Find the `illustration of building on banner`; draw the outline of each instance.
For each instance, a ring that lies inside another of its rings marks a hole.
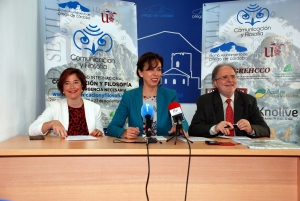
[[[164,31],[158,33],[143,37],[138,39],[139,41],[139,45],[143,47],[143,43],[147,44],[156,43],[161,40],[161,45],[155,48],[157,52],[164,52],[163,56],[164,60],[163,75],[161,81],[162,86],[176,90],[180,103],[194,103],[197,98],[200,94],[200,61],[195,59],[198,55],[200,58],[201,51],[196,48],[185,38],[179,33],[175,32]],[[174,52],[174,49],[179,46],[186,51],[179,52]]]
[[[163,78],[162,76],[161,82],[165,87],[172,88],[177,85],[178,86],[182,88],[184,88],[189,87],[189,83],[191,78],[191,76],[183,71],[184,70],[185,70],[187,66],[189,70],[190,68],[190,73],[192,76],[192,66],[191,59],[192,55],[189,53],[172,53],[171,60],[171,68],[163,73]],[[194,77],[192,78],[201,79],[198,77]]]

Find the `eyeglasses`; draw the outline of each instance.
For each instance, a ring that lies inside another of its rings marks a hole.
[[[214,79],[215,80],[220,80],[218,79],[223,80],[228,80],[229,78],[233,80],[237,79],[236,78],[236,75],[224,75],[226,76],[222,76],[218,78]]]

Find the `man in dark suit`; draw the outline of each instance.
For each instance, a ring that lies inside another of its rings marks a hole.
[[[218,135],[229,135],[255,137],[270,137],[270,130],[263,118],[257,106],[256,98],[248,94],[236,90],[237,86],[236,70],[235,67],[229,64],[219,64],[213,69],[212,76],[213,83],[217,89],[210,93],[200,96],[197,101],[197,109],[194,115],[189,128],[189,135],[193,136],[210,137],[214,137]],[[231,122],[226,119],[227,107],[231,107],[231,112],[233,117]],[[234,132],[230,131],[234,129]]]

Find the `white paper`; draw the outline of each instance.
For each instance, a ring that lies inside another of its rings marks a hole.
[[[93,136],[85,135],[78,135],[76,136],[69,136],[66,138],[65,139],[65,140],[72,141],[88,140],[97,140],[99,139]]]
[[[231,139],[246,139],[250,140],[252,139],[246,136],[233,136],[219,135],[220,136],[216,136],[220,138]]]
[[[159,141],[163,141],[168,139],[163,136],[152,136],[155,138]]]
[[[166,136],[152,136],[150,137],[155,138],[159,141],[162,141],[167,140]],[[146,135],[141,136],[144,137],[146,140]]]
[[[201,137],[188,137],[189,140],[193,142],[199,142],[210,141],[214,141],[210,139],[209,138]],[[177,138],[181,140],[183,141],[186,141],[186,139],[182,137]]]

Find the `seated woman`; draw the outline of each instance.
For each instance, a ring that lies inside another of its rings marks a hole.
[[[101,113],[100,106],[90,101],[81,98],[81,94],[86,88],[86,78],[82,71],[78,69],[74,68],[66,68],[62,73],[58,81],[57,86],[62,95],[66,97],[62,99],[49,103],[49,105],[41,115],[30,125],[29,130],[29,135],[44,135],[50,130],[62,137],[66,137],[69,135],[84,135],[103,136],[103,129],[101,121]]]
[[[164,136],[176,132],[176,126],[172,124],[171,118],[169,114],[168,107],[171,102],[178,102],[177,94],[176,91],[159,86],[159,84],[162,74],[163,58],[157,54],[149,52],[142,55],[137,62],[137,70],[136,72],[139,78],[142,79],[143,83],[139,88],[134,89],[124,92],[123,96],[112,120],[108,126],[107,131],[108,131],[108,135],[121,138],[133,139],[140,135],[145,134],[145,124],[143,121],[141,114],[141,108],[143,104],[151,104],[154,109],[152,128],[152,135]],[[182,122],[183,132],[187,137],[188,125],[187,121],[184,118]],[[124,123],[128,117],[128,128],[124,129]]]

